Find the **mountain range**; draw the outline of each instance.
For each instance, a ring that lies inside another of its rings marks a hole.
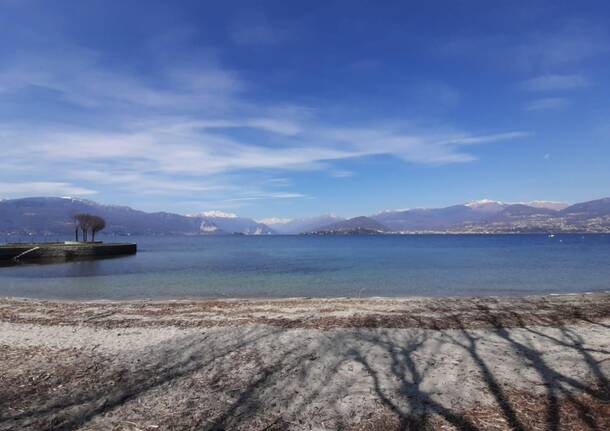
[[[551,202],[537,201],[533,203],[505,203],[497,201],[483,200],[437,209],[416,209],[400,211],[388,211],[371,216],[393,232],[412,233],[427,232],[468,233],[492,233],[563,232],[610,232],[610,197],[593,201],[572,205]]]
[[[230,213],[211,211],[185,215],[163,212],[146,213],[125,206],[103,205],[89,200],[54,197],[34,197],[28,198],[0,200],[0,233],[7,235],[38,235],[71,234],[74,230],[73,215],[79,213],[90,213],[98,215],[107,220],[105,234],[124,235],[210,235],[233,234],[258,235],[303,233],[333,235],[394,233],[527,233],[534,232],[557,233],[566,232],[585,233],[610,232],[610,197],[571,205],[555,202],[538,201],[519,203],[506,203],[489,200],[475,201],[443,208],[422,208],[384,211],[367,217],[363,216],[347,219],[333,215],[326,215],[292,220],[270,219],[270,225]]]
[[[218,211],[207,211],[188,215],[188,217],[194,218],[201,221],[200,228],[200,233],[217,234],[232,234],[261,235],[273,234],[275,232],[265,224],[257,222],[249,218],[240,217],[235,214]]]
[[[236,217],[236,215],[216,212],[194,214],[188,216],[164,212],[147,213],[124,206],[104,205],[88,200],[69,198],[47,197],[0,200],[0,233],[20,235],[40,235],[69,234],[74,231],[73,215],[79,213],[89,213],[99,215],[106,220],[105,234],[124,235],[194,235],[217,234],[270,234],[275,232],[268,227],[249,218]]]
[[[320,215],[320,216],[296,219],[284,221],[277,221],[269,226],[278,234],[297,234],[309,232],[317,230],[321,228],[329,226],[335,223],[344,221],[344,218],[331,214]]]

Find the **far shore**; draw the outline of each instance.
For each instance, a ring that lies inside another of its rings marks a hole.
[[[0,430],[84,429],[157,430],[169,429],[238,430],[563,430],[610,429],[610,293],[595,293],[513,297],[469,297],[226,299],[103,301],[70,301],[0,298]]]

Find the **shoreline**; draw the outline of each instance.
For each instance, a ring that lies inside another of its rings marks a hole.
[[[387,301],[434,300],[444,299],[453,300],[462,300],[485,299],[495,300],[524,298],[529,299],[544,298],[549,297],[610,295],[610,290],[601,290],[597,291],[569,292],[558,292],[504,295],[415,295],[393,296],[346,296],[324,297],[298,296],[277,297],[247,296],[236,297],[214,296],[198,296],[174,298],[139,298],[109,299],[105,298],[95,299],[80,299],[58,298],[32,297],[12,296],[0,295],[0,302],[6,301],[58,303],[75,304],[134,304],[141,303],[152,304],[175,303],[192,303],[216,301],[221,302],[271,302],[318,301]]]
[[[466,299],[481,298],[505,298],[530,297],[564,296],[606,294],[610,294],[610,288],[609,290],[574,292],[554,292],[537,294],[509,295],[415,295],[393,296],[364,296],[360,297],[352,296],[319,297],[303,296],[281,297],[225,297],[221,296],[199,297],[170,298],[116,299],[70,299],[40,298],[13,296],[4,296],[0,295],[0,300],[8,299],[11,300],[36,300],[54,302],[100,302],[104,301],[123,302],[132,302],[149,301],[158,302],[181,301],[191,301],[224,300],[228,301],[235,300],[241,300],[245,301],[250,300],[266,300],[270,301],[279,300],[326,300],[365,300],[370,299],[375,300],[379,299],[386,300],[407,300],[413,298],[417,299],[432,298]]]
[[[324,329],[337,327],[378,328],[450,328],[459,324],[452,321],[457,316],[468,321],[468,326],[489,327],[496,325],[506,327],[523,326],[529,324],[552,326],[576,322],[587,316],[589,320],[610,317],[610,292],[514,296],[474,296],[470,297],[450,296],[377,297],[361,298],[346,297],[330,298],[297,297],[287,298],[207,298],[164,300],[58,300],[0,297],[0,322],[32,323],[41,325],[72,324],[79,325],[90,321],[97,325],[114,326],[174,326],[183,327],[240,326],[250,324],[280,326],[288,328],[301,327]],[[93,318],[98,314],[109,318]]]
[[[159,429],[250,430],[389,430],[410,429],[433,430],[585,429],[610,427],[610,293],[595,293],[513,297],[308,298],[103,301],[70,301],[0,298],[0,429],[104,429],[147,430]]]

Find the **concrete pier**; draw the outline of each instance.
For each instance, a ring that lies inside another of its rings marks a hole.
[[[58,242],[56,243],[23,243],[0,245],[0,262],[32,262],[46,260],[69,260],[83,258],[89,258],[128,255],[137,253],[137,245],[134,243],[107,243],[97,242],[93,243],[77,242]]]

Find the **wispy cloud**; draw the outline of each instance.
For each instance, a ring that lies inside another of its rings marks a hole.
[[[113,186],[119,189],[141,194],[156,194],[195,193],[200,193],[214,191],[228,191],[232,188],[226,185],[215,185],[201,180],[196,181],[173,177],[167,178],[157,175],[153,176],[149,174],[137,172],[125,173],[119,169],[110,171],[80,170],[76,169],[67,174],[77,182],[85,181],[93,183]]]
[[[293,136],[285,136],[279,145],[267,145],[276,142],[276,138],[266,128],[257,130],[268,133],[264,145],[214,133],[198,122],[178,122],[154,126],[131,125],[120,131],[101,131],[79,128],[38,127],[34,128],[4,126],[6,146],[12,148],[7,156],[19,160],[28,160],[28,166],[33,167],[69,165],[95,169],[107,174],[86,178],[92,181],[103,181],[115,184],[123,183],[131,187],[139,182],[131,175],[152,173],[168,176],[188,175],[196,177],[206,177],[229,172],[253,169],[271,169],[280,170],[325,168],[318,162],[377,155],[392,155],[408,162],[430,164],[456,163],[474,160],[476,156],[464,150],[467,146],[519,139],[528,136],[524,131],[486,135],[460,134],[421,134],[392,130],[387,127],[360,129],[338,129],[320,124],[302,127],[302,131]],[[150,189],[167,190],[169,183],[149,181]],[[197,190],[195,185],[184,186],[176,179],[178,188]],[[242,127],[252,127],[250,120],[245,120]],[[116,169],[130,174],[113,175]]]
[[[97,193],[97,191],[81,187],[65,182],[41,182],[4,182],[0,183],[0,194],[6,197],[26,195],[33,196],[65,195],[76,196],[92,195]]]
[[[3,155],[2,163],[42,181],[52,175],[57,182],[4,183],[2,190],[12,189],[15,194],[90,194],[100,188],[140,194],[211,194],[226,203],[270,199],[295,199],[308,197],[285,184],[261,183],[261,189],[239,192],[239,180],[227,181],[226,175],[247,176],[248,172],[272,174],[291,170],[324,170],[337,177],[348,177],[351,172],[335,168],[333,162],[344,159],[383,155],[395,157],[406,162],[433,165],[469,162],[478,158],[471,146],[521,139],[527,136],[525,132],[513,131],[489,134],[458,130],[445,125],[426,130],[414,130],[404,121],[389,122],[386,118],[370,118],[359,127],[354,127],[348,119],[342,123],[325,119],[323,107],[256,102],[251,99],[248,85],[239,74],[222,66],[213,56],[201,56],[191,62],[183,61],[164,66],[144,77],[128,69],[107,69],[99,53],[68,44],[45,52],[17,52],[0,66],[0,90],[4,95],[17,97],[26,92],[44,91],[56,104],[73,108],[79,113],[63,122],[53,121],[33,123],[26,118],[0,124],[0,149]]]
[[[308,196],[304,194],[300,193],[295,193],[289,192],[285,193],[279,192],[258,192],[247,196],[225,199],[221,202],[233,202],[252,201],[256,200],[277,199],[294,199],[307,198]]]
[[[546,98],[538,99],[531,101],[525,105],[524,109],[527,111],[553,110],[562,109],[569,105],[569,101],[564,98],[556,97],[558,98]]]
[[[545,75],[530,79],[523,82],[520,85],[524,90],[538,92],[569,90],[587,87],[591,85],[591,81],[582,75],[578,74],[579,75]]]
[[[143,108],[170,109],[181,111],[204,108],[208,112],[226,108],[234,101],[232,97],[243,89],[243,84],[235,72],[221,68],[212,58],[201,60],[196,64],[184,64],[160,69],[158,79],[151,80],[105,68],[101,64],[103,59],[97,52],[68,44],[60,47],[52,47],[42,52],[19,52],[5,61],[0,70],[0,93],[7,93],[31,89],[45,89],[55,92],[59,99],[86,108],[111,109],[139,107]]]
[[[518,44],[512,48],[513,59],[523,66],[527,67],[544,69],[561,67],[581,63],[596,56],[607,53],[610,49],[607,43],[608,39],[607,29],[579,23],[573,23],[553,32],[532,34],[522,43]]]
[[[191,207],[200,208],[211,208],[234,209],[241,208],[256,203],[264,201],[276,200],[289,201],[297,199],[310,199],[311,197],[305,194],[292,192],[288,193],[250,190],[236,190],[231,196],[238,196],[236,197],[224,198],[219,195],[213,196],[209,199],[193,201],[183,201],[182,204],[187,204]]]
[[[354,174],[354,172],[346,170],[332,170],[329,175],[335,178],[345,178],[352,177]]]
[[[545,31],[525,32],[518,35],[500,32],[481,34],[469,37],[458,37],[445,41],[440,44],[439,54],[469,61],[473,61],[479,64],[486,61],[491,66],[515,71],[531,73],[538,73],[557,70],[564,70],[568,67],[580,66],[597,57],[608,54],[610,50],[610,36],[606,26],[599,26],[591,23],[579,22],[567,22],[551,31]]]

